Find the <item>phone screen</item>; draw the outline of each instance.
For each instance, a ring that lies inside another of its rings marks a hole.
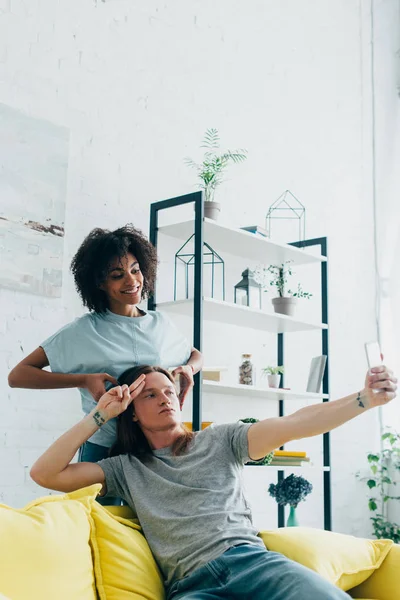
[[[376,340],[372,342],[369,342],[365,344],[367,358],[369,369],[378,366],[382,365],[381,352],[379,344]]]

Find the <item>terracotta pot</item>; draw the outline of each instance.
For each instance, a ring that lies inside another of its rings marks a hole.
[[[273,308],[276,313],[284,314],[289,316],[293,316],[295,308],[297,302],[297,298],[289,297],[278,297],[272,299]]]

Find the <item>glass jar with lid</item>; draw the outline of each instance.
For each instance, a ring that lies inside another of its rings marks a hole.
[[[239,383],[246,385],[254,385],[255,381],[254,365],[251,360],[252,356],[251,354],[242,354],[242,361],[239,367]]]

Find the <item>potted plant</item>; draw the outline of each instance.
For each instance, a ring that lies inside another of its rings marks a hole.
[[[275,484],[270,484],[268,491],[271,496],[276,500],[279,505],[290,505],[290,512],[286,526],[298,526],[297,516],[295,511],[299,503],[305,499],[312,491],[313,487],[312,484],[302,477],[292,474]]]
[[[272,299],[272,304],[276,313],[292,316],[294,312],[297,301],[297,299],[302,298],[308,299],[312,297],[311,293],[305,292],[300,284],[295,292],[287,288],[288,281],[289,277],[293,275],[290,264],[293,261],[286,261],[278,265],[271,265],[266,268],[257,268],[255,278],[262,284],[265,289],[268,285],[276,288],[278,296]]]
[[[256,461],[250,461],[246,463],[247,465],[258,466],[265,466],[270,464],[273,458],[275,452],[271,452],[262,458]],[[240,419],[241,422],[246,423],[255,423],[259,421],[259,419],[249,417],[249,418]]]
[[[263,376],[267,375],[268,382],[269,388],[277,388],[279,387],[281,375],[284,373],[284,366],[268,366],[262,369]]]
[[[391,539],[396,543],[400,543],[400,524],[390,519],[388,510],[390,503],[392,508],[399,505],[400,495],[394,493],[395,488],[400,482],[398,477],[400,473],[400,434],[392,431],[387,431],[382,436],[383,446],[381,452],[368,454],[367,459],[369,464],[370,472],[369,477],[362,477],[358,476],[361,480],[365,480],[370,492],[368,506],[373,515],[371,518],[374,534],[377,539]]]
[[[185,163],[196,170],[199,180],[199,188],[204,190],[204,216],[212,219],[217,220],[220,212],[220,204],[214,200],[215,192],[216,188],[220,185],[223,180],[223,174],[230,163],[238,163],[245,160],[247,151],[245,150],[218,152],[220,145],[219,135],[217,129],[211,128],[206,131],[201,147],[206,149],[202,161],[199,165],[190,158],[185,158]]]

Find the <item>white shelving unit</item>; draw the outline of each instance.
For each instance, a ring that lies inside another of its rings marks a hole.
[[[275,313],[270,313],[263,310],[256,309],[228,302],[203,297],[203,307],[205,320],[234,325],[267,331],[273,333],[285,333],[325,329],[328,327],[321,323],[314,323],[298,320],[292,317]],[[168,313],[187,316],[193,316],[193,299],[186,299],[156,304],[159,309]]]
[[[203,379],[203,392],[224,395],[257,398],[270,401],[285,400],[316,401],[330,397],[326,394],[318,394],[273,388],[265,388],[261,387],[238,384],[216,382],[208,381]]]
[[[272,471],[278,472],[283,470],[288,471],[301,471],[314,470],[322,472],[330,472],[330,467],[316,466],[312,465],[300,466],[293,466],[287,465],[283,466],[271,465],[245,465],[245,469],[266,469]]]
[[[226,253],[248,259],[250,261],[258,261],[267,255],[269,263],[280,263],[291,260],[295,266],[313,263],[320,263],[326,261],[325,257],[314,255],[301,249],[278,243],[246,231],[225,226],[210,219],[204,218],[203,225],[204,239],[213,247],[217,248],[220,254]],[[159,227],[158,232],[185,242],[194,232],[194,219]]]
[[[328,354],[327,332],[328,326],[322,322],[312,322],[301,320],[288,316],[201,296],[201,286],[202,270],[196,257],[201,252],[203,241],[217,250],[219,254],[237,257],[244,261],[268,264],[277,264],[292,260],[293,266],[314,264],[321,271],[321,296],[322,320],[327,320],[327,280],[326,261],[326,239],[309,240],[303,245],[312,246],[321,245],[321,254],[316,254],[295,245],[281,244],[243,230],[230,227],[203,217],[203,198],[201,192],[191,194],[151,204],[150,225],[150,239],[156,246],[158,237],[162,235],[174,238],[181,243],[187,241],[195,232],[194,295],[193,299],[157,303],[155,299],[150,299],[149,308],[156,308],[174,315],[182,315],[192,317],[194,322],[194,340],[201,342],[202,323],[199,315],[203,315],[203,321],[239,326],[277,334],[278,359],[283,365],[283,334],[298,332],[317,331],[321,332],[323,353]],[[217,394],[222,396],[247,397],[278,403],[280,416],[284,414],[284,400],[295,400],[299,402],[317,401],[325,401],[329,399],[329,394],[312,394],[302,391],[267,388],[204,380],[193,390],[193,423],[201,424],[201,390],[206,394]],[[284,470],[291,472],[315,470],[324,474],[324,520],[326,529],[331,529],[331,499],[329,434],[324,434],[323,453],[325,466],[309,464],[302,466],[277,465],[271,466],[246,466],[246,469],[266,469],[276,473],[279,481],[284,477]],[[194,202],[195,208],[194,218],[180,222],[159,226],[157,212]],[[278,507],[278,523],[284,524],[284,508]]]

